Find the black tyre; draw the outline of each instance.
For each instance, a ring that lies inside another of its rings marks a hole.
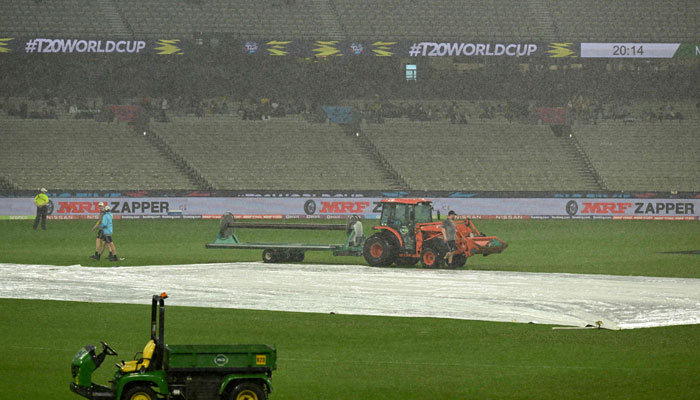
[[[378,266],[383,267],[391,265],[394,261],[396,249],[383,235],[377,234],[373,234],[365,243],[363,249],[363,255],[365,259],[370,266]]]
[[[278,253],[276,250],[272,249],[265,249],[262,254],[262,258],[263,262],[268,263],[273,263],[278,262],[280,258]]]
[[[455,269],[463,267],[467,261],[467,256],[463,254],[453,255],[453,259],[451,264],[447,265],[448,268]]]
[[[304,205],[304,210],[307,215],[311,215],[315,213],[317,207],[315,201],[313,200],[307,200]]]
[[[427,245],[423,247],[420,259],[422,265],[426,268],[439,268],[440,264],[440,253],[438,249],[434,246],[430,245]]]
[[[305,257],[305,253],[302,251],[295,251],[291,253],[290,254],[290,261],[297,262],[301,262],[303,261]]]
[[[126,391],[122,396],[122,400],[156,400],[157,398],[155,393],[150,387],[144,386],[136,386]]]
[[[417,264],[420,259],[421,258],[415,257],[396,257],[394,261],[394,263],[398,266],[413,266]]]
[[[267,398],[266,393],[260,386],[255,383],[251,382],[244,382],[235,386],[229,393],[228,400],[264,400]]]

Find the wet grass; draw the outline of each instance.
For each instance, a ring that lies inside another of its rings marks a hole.
[[[278,368],[273,375],[274,391],[270,399],[457,399],[480,398],[503,399],[542,399],[565,398],[588,399],[696,399],[700,389],[700,371],[697,367],[700,356],[700,325],[621,331],[591,330],[552,330],[550,326],[420,318],[392,318],[179,307],[167,307],[166,343],[176,344],[266,343],[278,347]],[[3,382],[0,399],[78,399],[69,389],[71,357],[83,346],[105,340],[120,353],[119,357],[109,358],[93,377],[96,382],[106,383],[115,370],[112,363],[133,357],[148,341],[150,306],[0,299],[0,373]]]
[[[464,269],[628,275],[700,278],[700,255],[679,253],[700,249],[700,225],[695,221],[602,221],[598,220],[516,221],[476,220],[477,227],[483,232],[503,238],[510,246],[502,253],[486,257],[478,256],[470,258]],[[261,250],[205,249],[204,245],[215,238],[219,223],[215,220],[117,220],[115,224],[114,240],[119,256],[126,258],[118,265],[158,265],[252,261],[261,261]],[[90,232],[94,220],[63,221],[56,220],[49,222],[47,231],[33,231],[30,221],[0,221],[0,262],[32,264],[100,266],[105,267],[115,265],[104,258],[97,262],[88,257],[94,252],[95,234]],[[313,243],[330,243],[343,244],[346,238],[343,231],[329,231],[254,229],[237,229],[236,234],[242,242]],[[330,251],[308,251],[305,262],[336,264],[365,264],[363,257],[334,257]],[[370,236],[374,221],[365,221],[365,233]]]
[[[700,389],[700,325],[620,331],[590,330],[552,330],[549,326],[422,318],[397,318],[168,307],[167,343],[269,343],[279,348],[279,367],[272,378],[275,388],[271,399],[465,399],[470,398],[515,399],[592,398],[619,399],[696,399]],[[510,245],[502,254],[469,259],[466,269],[662,276],[700,278],[700,260],[698,254],[665,254],[699,249],[700,224],[694,222],[634,221],[476,221],[481,231],[501,237]],[[0,299],[0,399],[77,399],[68,389],[70,360],[80,347],[105,340],[121,353],[119,359],[130,359],[148,340],[150,312],[148,306]],[[219,221],[194,220],[116,220],[114,239],[120,256],[127,258],[119,265],[159,265],[260,260],[260,250],[206,250],[203,245],[215,238]],[[0,221],[0,262],[107,267],[115,264],[88,259],[94,250],[93,221],[49,221],[48,231],[32,231],[30,221]],[[345,239],[343,231],[294,231],[247,229],[236,232],[242,241],[340,243]],[[328,252],[308,252],[306,262],[364,264],[363,258],[334,257]],[[115,369],[107,361],[96,374],[95,381],[106,383]],[[366,233],[371,233],[371,221],[365,223]]]

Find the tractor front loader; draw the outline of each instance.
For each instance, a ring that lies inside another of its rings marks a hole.
[[[440,268],[444,262],[443,258],[447,251],[446,244],[442,236],[441,221],[432,221],[432,202],[426,199],[386,199],[381,201],[381,213],[380,224],[374,228],[378,231],[366,240],[363,251],[364,257],[370,266],[388,266],[394,263],[399,266],[415,265],[419,260],[425,268]],[[483,235],[469,218],[454,220],[457,233],[456,250],[453,254],[453,261],[446,268],[461,268],[471,256],[481,254],[485,256],[503,251],[508,245],[497,237]]]

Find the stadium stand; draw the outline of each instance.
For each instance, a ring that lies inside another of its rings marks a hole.
[[[432,121],[414,121],[406,117],[386,118],[382,124],[365,122],[355,127],[309,122],[299,114],[263,121],[244,121],[237,113],[209,114],[205,118],[172,116],[171,122],[150,122],[151,134],[146,137],[135,133],[132,126],[72,118],[70,113],[57,112],[58,120],[1,118],[3,144],[0,184],[8,189],[36,188],[48,180],[63,188],[128,189],[308,190],[388,190],[392,189],[514,191],[594,190],[693,191],[700,189],[694,175],[699,163],[700,143],[696,135],[700,122],[696,108],[691,102],[648,102],[630,104],[630,119],[607,119],[575,123],[571,129],[575,139],[555,136],[549,126],[529,122],[507,121],[501,113],[488,120],[475,117],[487,103],[455,102],[470,115],[468,124],[451,123],[442,113],[445,102],[422,102],[436,111]],[[647,110],[673,110],[686,116],[681,120],[650,120],[644,117]],[[52,167],[44,171],[28,168],[26,161],[38,156]],[[35,113],[44,101],[27,101]],[[431,161],[437,167],[427,168],[416,159]],[[107,162],[100,162],[101,151],[107,151]],[[144,173],[123,171],[124,164],[134,171],[148,171]],[[358,137],[348,130],[353,129],[363,133]]]
[[[214,33],[234,34],[244,38],[275,38],[280,41],[288,38],[317,37],[328,38],[333,31],[333,16],[323,13],[324,9],[312,0],[296,0],[292,2],[279,0],[246,0],[242,1],[212,0],[191,1],[181,0],[121,0],[115,3],[132,28],[135,36],[158,37],[173,35],[179,38],[195,38],[198,33]]]
[[[548,126],[528,125],[503,121],[481,122],[465,125],[454,125],[447,122],[412,122],[405,119],[387,119],[386,124],[363,124],[362,130],[396,169],[401,172],[411,188],[417,190],[440,190],[447,187],[457,190],[507,191],[514,190],[595,190],[595,184],[580,167],[579,163],[566,142],[566,138],[556,138]]]
[[[387,40],[396,39],[413,39],[422,40],[456,38],[467,40],[512,40],[516,38],[523,40],[543,36],[532,28],[533,15],[527,2],[516,0],[500,0],[497,6],[494,1],[482,0],[426,0],[422,1],[400,0],[383,1],[359,0],[330,0],[349,38],[366,38]]]
[[[699,121],[670,121],[659,123],[640,122],[628,124],[621,121],[604,121],[596,125],[579,125],[574,127],[573,131],[590,159],[603,179],[608,190],[629,191],[700,191],[700,182],[697,175],[700,170],[700,150]]]
[[[109,124],[86,120],[42,120],[1,118],[0,123],[4,127],[0,131],[0,168],[19,188],[34,189],[44,186],[54,189],[76,189],[80,188],[125,190],[190,189],[198,187],[190,181],[186,173],[180,171],[174,162],[141,136],[136,135],[130,127],[124,124]]]
[[[652,0],[602,2],[598,0],[544,0],[551,15],[556,35],[562,40],[577,41],[624,42],[695,42],[698,38],[698,26],[700,26],[700,2],[692,0],[677,0],[660,2]]]
[[[151,128],[175,150],[206,176],[216,190],[291,190],[314,189],[341,190],[353,189],[376,190],[395,188],[397,184],[355,136],[348,135],[339,125],[317,124],[309,123],[299,118],[289,117],[264,121],[243,121],[236,116],[222,115],[202,119],[190,117],[174,118],[171,123],[153,123]]]
[[[131,36],[126,24],[114,8],[114,3],[110,0],[72,0],[52,1],[20,0],[3,2],[0,17],[0,32],[13,36],[56,37],[66,37],[97,38],[102,37],[119,38]]]
[[[5,3],[0,17],[0,31],[7,35],[28,36],[59,36],[158,39],[168,38],[191,39],[208,34],[229,34],[244,39],[266,38],[280,40],[306,38],[318,39],[387,40],[406,39],[427,40],[512,41],[693,42],[697,41],[697,28],[700,22],[700,2],[692,0],[675,0],[660,2],[651,0],[602,2],[598,0],[422,0],[418,1],[406,0],[373,1],[369,0],[250,0],[237,1],[217,0],[70,0],[60,1],[17,0]]]
[[[112,58],[108,55],[70,56],[35,57],[12,49],[4,53],[0,108],[1,166],[0,188],[33,189],[50,179],[62,188],[246,190],[377,190],[390,189],[515,191],[520,190],[700,190],[696,176],[700,111],[697,59],[665,62],[553,60],[475,60],[471,65],[460,59],[421,63],[418,81],[408,84],[401,74],[405,59],[366,57],[354,61],[289,57],[244,57],[211,48],[233,39],[458,40],[489,43],[510,41],[697,42],[700,2],[687,0],[602,2],[598,0],[386,0],[148,0],[16,0],[3,5],[0,22],[2,36],[161,39],[165,38],[200,39],[210,45],[179,57]],[[97,123],[103,104],[143,105],[145,119],[160,120],[158,100],[169,99],[171,122],[150,122],[154,135],[136,135],[133,125]],[[366,122],[346,127],[305,121],[301,116],[346,97]],[[233,103],[249,103],[256,118],[262,97],[280,99],[293,115],[268,121],[242,121]],[[539,125],[533,107],[566,108],[572,137],[556,137],[547,125]],[[451,124],[445,109],[456,103],[468,122]],[[40,173],[24,165],[38,155],[54,167]],[[445,159],[447,172],[423,167],[417,159]],[[213,98],[229,100],[225,113],[210,107]],[[384,100],[383,116],[373,115],[373,106]],[[98,148],[116,162],[99,163]],[[123,172],[124,164],[147,173]],[[205,115],[197,119],[182,104]]]

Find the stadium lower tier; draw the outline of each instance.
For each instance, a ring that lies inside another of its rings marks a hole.
[[[152,122],[145,132],[136,132],[131,125],[87,120],[42,120],[2,118],[0,134],[0,185],[6,189],[33,190],[42,187],[58,190],[269,190],[273,191],[312,190],[519,191],[575,191],[582,190],[700,192],[697,172],[700,168],[700,138],[697,134],[700,120],[653,122],[599,121],[595,124],[579,124],[554,130],[549,125],[509,122],[505,119],[479,120],[463,124],[440,121],[413,121],[403,118],[387,118],[381,123],[364,122],[354,125],[309,122],[300,116],[289,116],[262,121],[241,120],[237,115],[212,115],[204,118],[175,117],[169,122]]]

